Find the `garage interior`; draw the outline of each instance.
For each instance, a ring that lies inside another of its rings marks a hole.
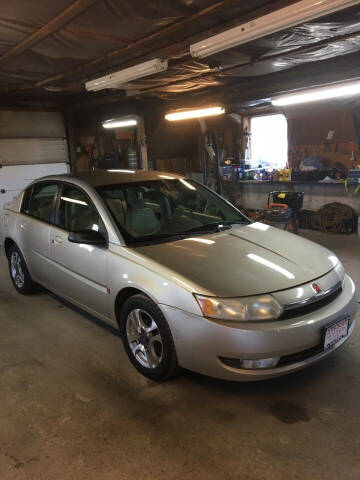
[[[48,174],[94,170],[150,169],[183,174],[213,189],[254,220],[268,222],[273,214],[270,204],[277,192],[289,192],[302,200],[287,228],[334,251],[360,289],[360,1],[240,0],[147,0],[78,0],[38,1],[14,0],[0,5],[0,209],[33,180]],[[146,379],[134,370],[127,358],[116,330],[45,291],[25,298],[13,290],[4,253],[0,259],[0,386],[0,479],[8,479],[231,479],[360,479],[359,395],[360,337],[358,326],[350,340],[329,358],[298,373],[259,383],[225,382],[185,371],[176,379],[160,384]],[[205,56],[195,48],[199,42],[243,25],[256,32],[235,44],[230,43]],[[222,115],[170,121],[164,115],[218,107]],[[304,92],[315,92],[316,101],[276,105],[278,99]],[[353,87],[352,93],[319,98],[324,91],[337,87]],[[155,66],[152,74],[137,72],[143,64]],[[282,20],[267,31],[266,18]],[[291,15],[283,18],[280,10],[293,7]],[[300,16],[303,3],[309,8],[305,17]],[[324,10],[316,14],[319,2]]]

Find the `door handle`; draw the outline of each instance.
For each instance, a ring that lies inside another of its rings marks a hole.
[[[54,239],[52,240],[52,244],[53,243],[57,246],[61,246],[61,245],[63,241],[62,237],[57,235],[56,235]]]
[[[23,221],[22,223],[21,221],[20,227],[21,229],[25,229],[27,225],[27,222]]]

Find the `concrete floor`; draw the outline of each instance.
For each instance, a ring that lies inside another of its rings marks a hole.
[[[296,374],[267,382],[246,384],[222,382],[187,372],[174,380],[163,384],[152,383],[136,373],[124,353],[120,339],[110,330],[102,327],[49,294],[41,293],[27,297],[19,296],[11,286],[5,261],[1,255],[0,264],[0,480],[62,480],[183,479],[230,480],[360,479],[360,344],[359,325],[350,341],[341,349],[323,362]],[[304,234],[334,250],[360,287],[360,245],[358,236],[329,236],[308,232]]]

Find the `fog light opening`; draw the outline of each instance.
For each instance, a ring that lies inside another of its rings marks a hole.
[[[267,369],[276,367],[280,359],[280,357],[273,357],[275,358],[255,359],[242,359],[241,362],[241,368],[248,369]]]

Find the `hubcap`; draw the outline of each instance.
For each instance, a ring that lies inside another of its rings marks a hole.
[[[13,279],[15,283],[18,288],[22,288],[24,284],[24,275],[22,267],[22,263],[20,255],[16,252],[11,253],[10,267],[11,265],[11,274]]]
[[[158,367],[162,359],[163,351],[163,344],[159,329],[153,318],[145,311],[141,309],[133,309],[128,315],[126,322],[126,330],[127,340],[133,355],[138,362],[144,367],[153,369]]]

